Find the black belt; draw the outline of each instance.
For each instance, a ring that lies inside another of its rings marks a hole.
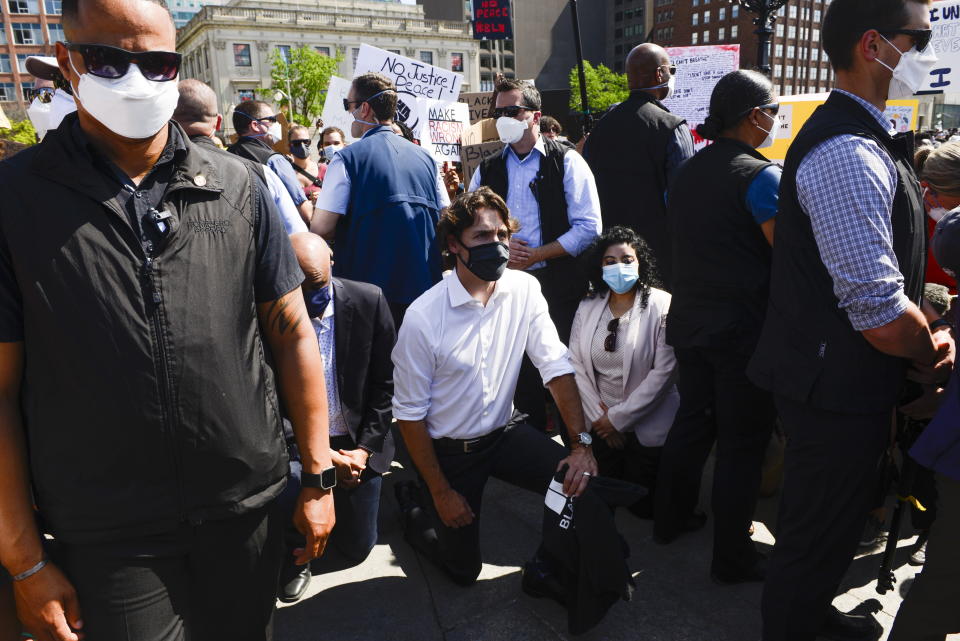
[[[460,454],[477,452],[496,442],[505,430],[506,426],[498,428],[489,434],[473,439],[463,439],[441,438],[433,440],[434,450],[439,454]]]

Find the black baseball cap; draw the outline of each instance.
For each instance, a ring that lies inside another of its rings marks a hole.
[[[936,225],[931,241],[931,245],[934,256],[939,266],[956,279],[960,273],[960,209],[956,209],[947,213]]]

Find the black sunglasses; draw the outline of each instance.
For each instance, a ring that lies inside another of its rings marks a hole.
[[[278,120],[278,116],[276,115],[268,115],[270,116],[266,116],[259,118],[254,119],[259,122],[266,121],[273,123],[277,122]]]
[[[775,116],[779,113],[780,107],[780,103],[771,103],[767,104],[761,105],[749,108],[742,112],[737,116],[737,119],[741,118],[751,112],[755,109],[768,110],[773,112],[772,115]]]
[[[606,338],[604,342],[604,349],[609,352],[614,352],[616,349],[616,343],[617,333],[620,321],[620,318],[614,318],[607,324],[607,329],[610,333]]]
[[[661,65],[661,68],[666,67],[670,73],[671,76],[675,76],[676,74],[677,69],[676,65]]]
[[[116,79],[124,77],[128,72],[130,64],[136,63],[144,77],[152,81],[162,82],[176,79],[182,59],[181,53],[161,51],[132,52],[121,48],[98,44],[84,44],[64,43],[68,50],[78,52],[81,56],[88,72],[96,76],[108,79]]]
[[[532,111],[532,109],[528,107],[520,105],[512,105],[510,106],[494,108],[493,113],[494,119],[505,116],[513,118],[520,114],[521,111]]]
[[[307,147],[309,147],[311,143],[311,141],[310,140],[298,139],[293,139],[289,141],[290,146],[291,145],[302,144]]]
[[[42,87],[40,88],[35,88],[30,90],[29,95],[30,99],[36,98],[42,103],[46,104],[52,101],[55,89],[51,87]]]
[[[906,35],[912,37],[917,51],[923,51],[931,41],[933,33],[931,29],[893,29],[895,30],[879,31],[882,35]]]

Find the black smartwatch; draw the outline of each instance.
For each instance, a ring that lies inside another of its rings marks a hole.
[[[325,490],[333,489],[337,485],[336,468],[332,466],[325,469],[319,474],[312,474],[304,472],[301,473],[301,487]]]

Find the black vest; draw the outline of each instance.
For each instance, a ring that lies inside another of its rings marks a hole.
[[[891,214],[894,252],[905,281],[905,294],[916,304],[921,299],[926,255],[926,234],[921,192],[912,165],[913,139],[901,136],[891,137],[864,108],[845,95],[834,92],[806,123],[788,152],[782,181],[773,260],[770,298],[764,330],[747,373],[758,386],[825,410],[853,413],[883,412],[894,405],[904,381],[906,361],[878,352],[852,325],[833,292],[833,282],[819,254],[809,218],[801,209],[796,190],[796,175],[800,163],[817,144],[836,135],[851,134],[874,140],[886,151],[898,170],[898,181]],[[864,171],[864,167],[837,167],[838,171]]]
[[[275,155],[280,155],[265,143],[258,139],[249,137],[240,137],[236,142],[228,147],[227,151],[262,165],[266,165],[269,159]]]
[[[556,240],[571,228],[564,189],[564,157],[571,149],[554,141],[543,138],[546,156],[541,159],[539,171],[532,188],[538,204],[542,244],[545,245]],[[586,289],[586,278],[574,257],[564,256],[547,261],[548,278],[542,281],[545,295],[549,301],[554,297],[574,299],[582,297]],[[491,156],[481,162],[481,185],[489,187],[506,201],[508,193],[508,179],[505,152]]]
[[[679,170],[670,193],[667,216],[671,223],[673,266],[672,300],[667,335],[668,343],[675,347],[691,347],[735,340],[751,352],[756,344],[766,311],[770,276],[771,248],[747,206],[746,197],[751,183],[762,170],[773,164],[747,144],[729,139],[720,139],[714,144],[700,151]]]
[[[666,285],[671,281],[671,251],[664,195],[669,187],[666,171],[667,151],[684,119],[668,111],[664,105],[644,91],[633,91],[628,99],[608,112],[596,125],[587,140],[584,155],[595,177],[601,208],[603,226],[605,230],[617,225],[629,226],[645,239],[657,258],[660,274]]]

